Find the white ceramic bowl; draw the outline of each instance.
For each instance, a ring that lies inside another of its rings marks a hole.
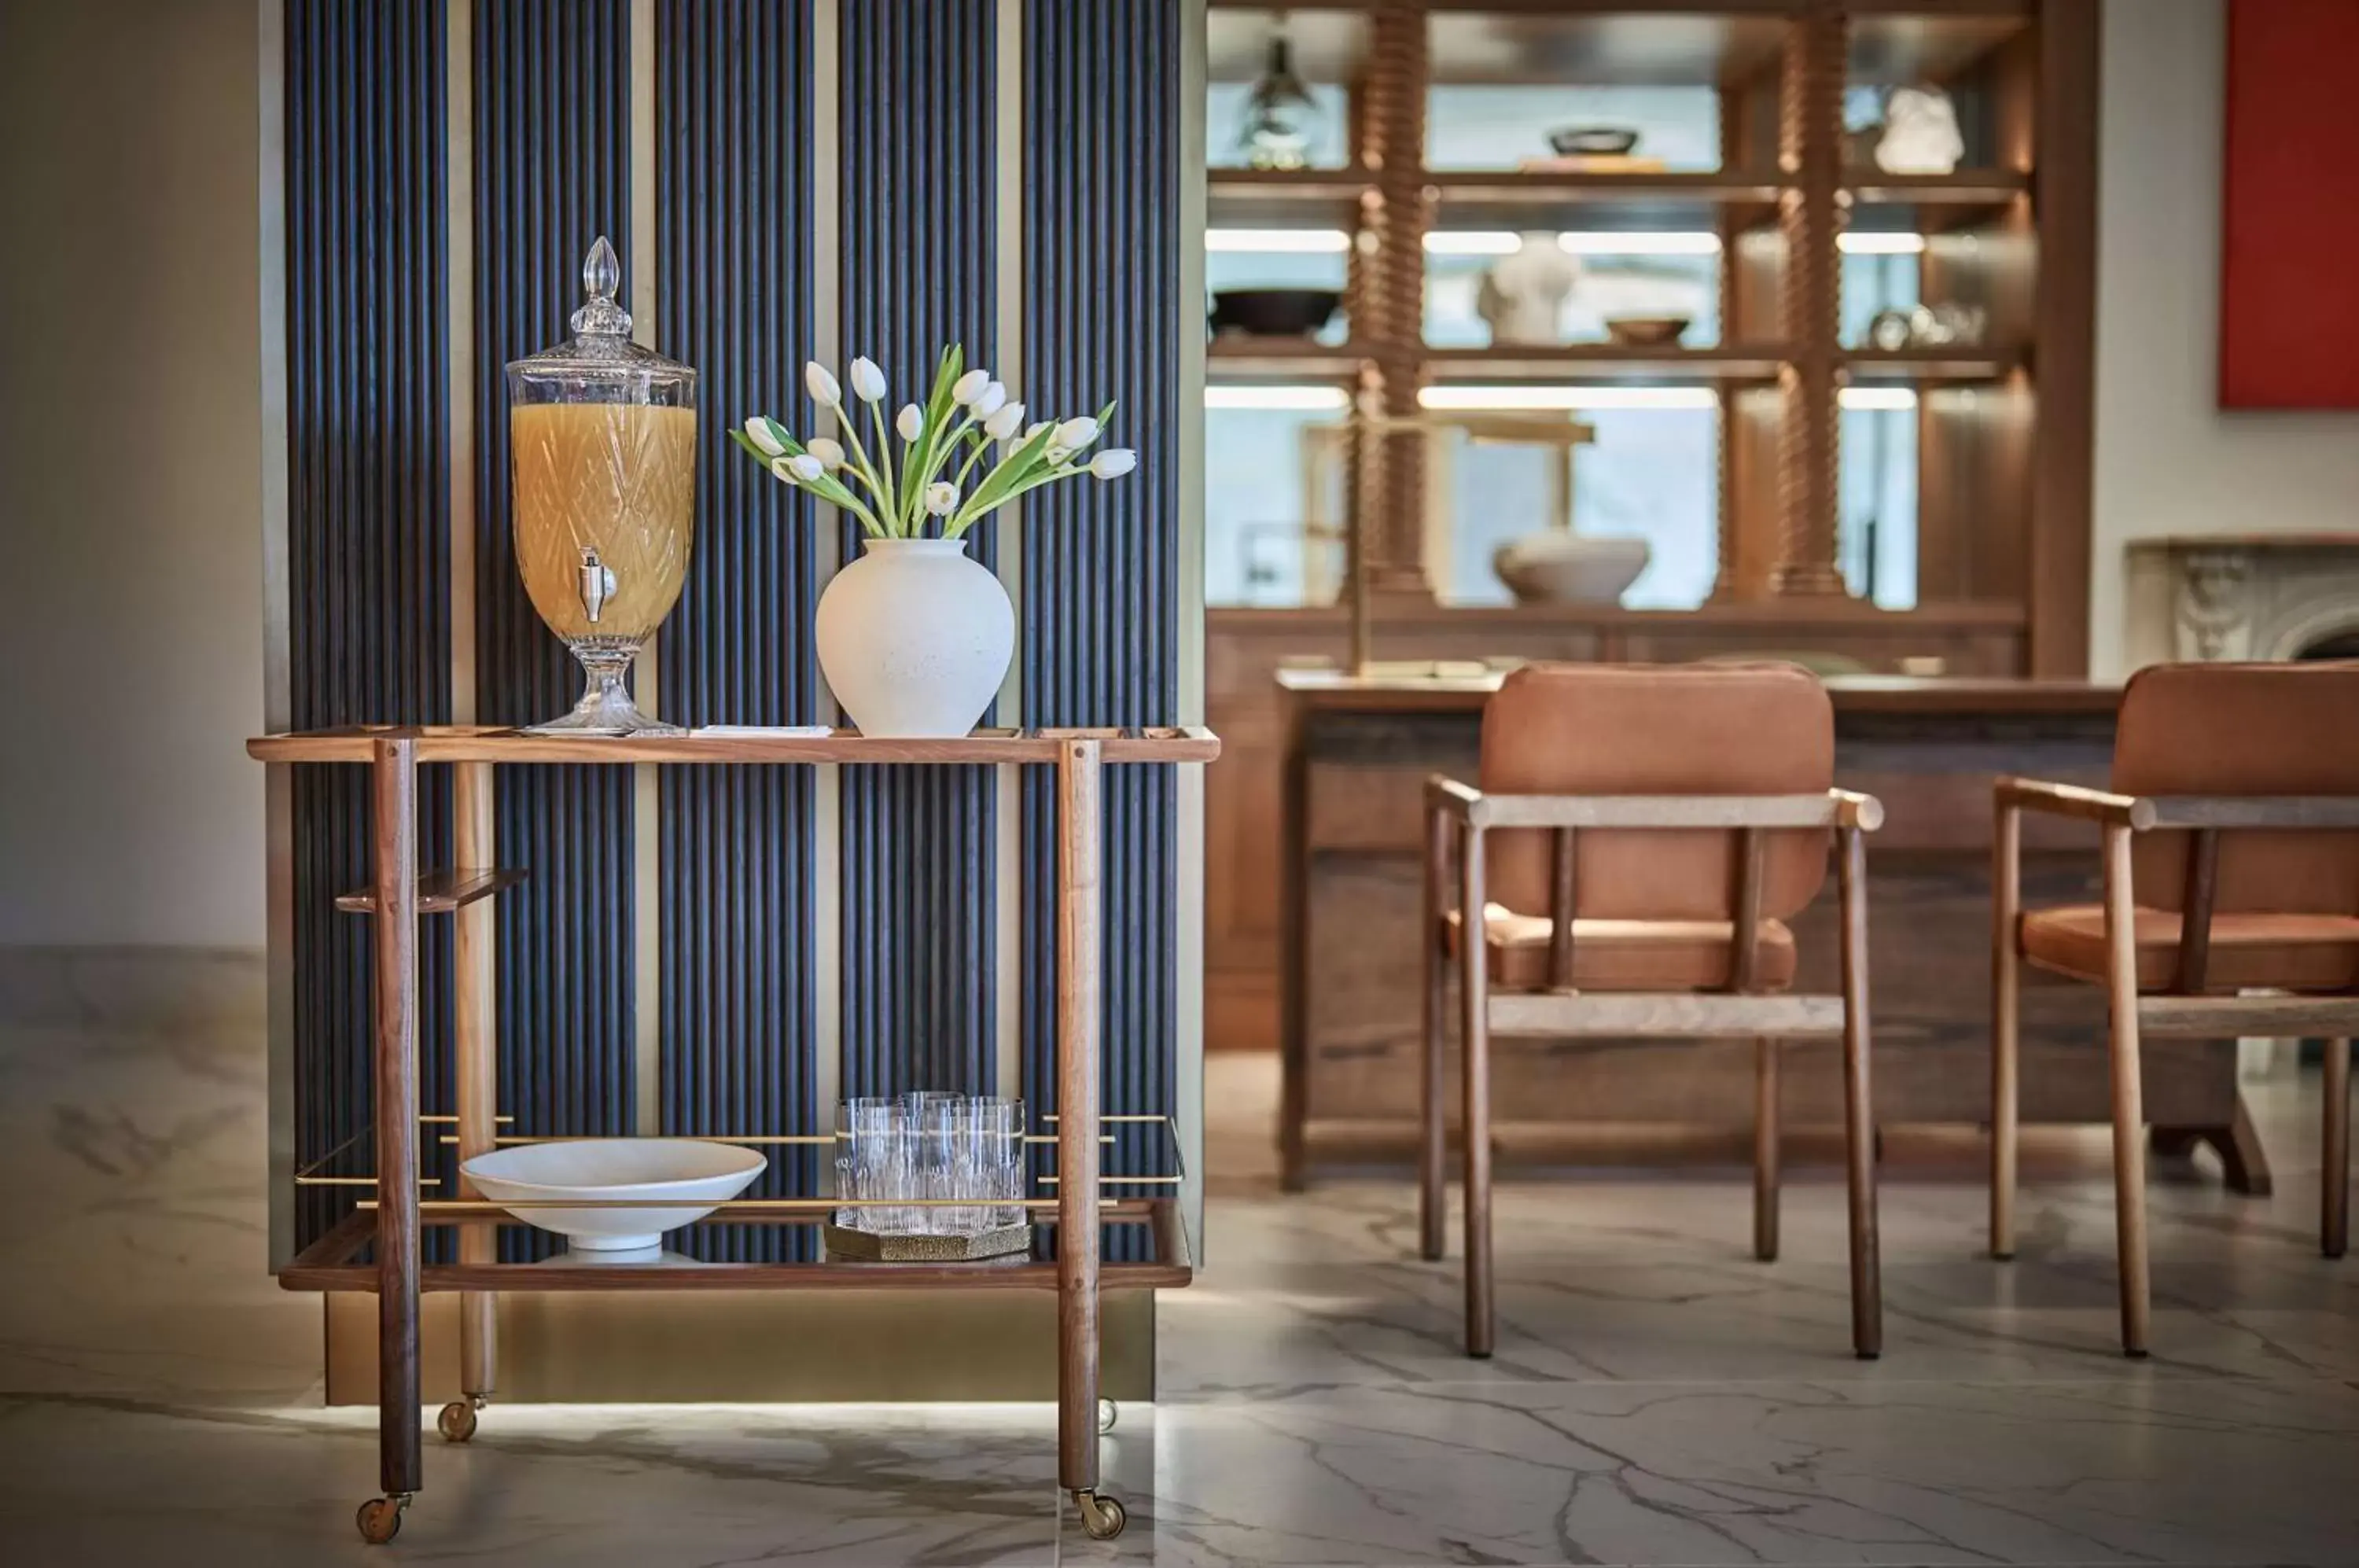
[[[629,1138],[570,1139],[503,1148],[464,1161],[462,1171],[491,1201],[502,1203],[519,1220],[565,1236],[572,1248],[601,1253],[658,1249],[662,1233],[693,1224],[751,1184],[766,1166],[766,1157],[756,1149],[696,1139]],[[644,1203],[662,1200],[664,1207],[531,1207],[567,1200]]]

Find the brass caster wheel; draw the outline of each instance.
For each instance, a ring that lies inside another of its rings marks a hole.
[[[456,1444],[467,1443],[476,1432],[478,1423],[477,1412],[482,1403],[479,1397],[445,1405],[437,1415],[437,1430],[446,1442]]]
[[[1103,1541],[1111,1540],[1120,1535],[1126,1525],[1126,1511],[1117,1497],[1091,1489],[1079,1489],[1072,1494],[1084,1530],[1092,1539]]]
[[[1102,1398],[1098,1402],[1098,1432],[1102,1434],[1112,1432],[1117,1424],[1119,1417],[1119,1408],[1114,1400]]]
[[[402,1515],[410,1497],[406,1493],[370,1499],[360,1505],[356,1512],[355,1520],[361,1537],[370,1544],[384,1544],[392,1541],[399,1531]]]

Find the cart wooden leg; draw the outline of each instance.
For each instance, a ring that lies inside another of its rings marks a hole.
[[[1118,1499],[1099,1491],[1098,1390],[1100,1362],[1099,1279],[1100,1029],[1102,942],[1102,757],[1096,741],[1067,741],[1059,753],[1058,1154],[1058,1251],[1060,1311],[1059,1456],[1060,1486],[1071,1495],[1089,1535],[1107,1540],[1120,1532],[1126,1519]]]
[[[380,1315],[380,1433],[382,1497],[363,1504],[356,1519],[365,1540],[382,1543],[398,1530],[402,1509],[421,1484],[419,1276],[417,991],[418,874],[416,846],[417,764],[414,736],[381,738],[374,744],[375,1011],[375,1113],[377,1212],[375,1241]]]
[[[454,917],[455,1105],[459,1160],[462,1162],[496,1148],[496,899],[484,898],[462,907]],[[436,1423],[443,1438],[455,1443],[468,1441],[496,1384],[495,1296],[488,1292],[464,1292],[461,1298],[460,1336],[462,1399],[443,1407]],[[489,868],[497,865],[494,770],[487,762],[454,764],[454,866],[464,868]],[[482,1222],[458,1226],[459,1258],[464,1264],[495,1263],[497,1226]],[[462,1176],[457,1190],[463,1200],[482,1196]]]

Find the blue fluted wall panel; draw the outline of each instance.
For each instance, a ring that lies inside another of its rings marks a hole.
[[[444,35],[441,7],[375,0],[289,0],[285,12],[286,255],[288,454],[288,586],[291,719],[299,728],[370,722],[435,723],[451,718],[444,122]],[[299,1166],[321,1160],[370,1125],[371,922],[332,910],[333,897],[370,880],[369,779],[365,768],[292,768],[296,1150]],[[421,1104],[447,1106],[451,1023],[450,922],[429,925],[421,947]],[[357,1189],[310,1187],[299,1193],[298,1245],[313,1239],[352,1204]],[[421,856],[448,852],[448,781],[429,775],[420,829]],[[359,1176],[375,1169],[371,1142],[364,1136],[327,1170]]]
[[[580,695],[583,680],[574,659],[535,615],[516,572],[505,363],[561,340],[582,297],[582,260],[600,234],[630,256],[628,0],[478,0],[473,34],[477,673],[479,722],[528,724],[563,714]],[[534,766],[497,770],[497,822],[502,862],[528,867],[530,878],[504,898],[498,927],[500,1108],[520,1134],[625,1134],[634,1127],[633,779],[629,768]],[[503,1245],[536,1245],[539,1233],[508,1233]]]
[[[894,391],[886,413],[904,400],[921,401],[940,344],[963,342],[969,365],[989,365],[995,347],[995,5],[992,0],[844,0],[841,15],[842,337],[846,358],[864,352],[881,365]],[[929,1087],[988,1092],[994,1083],[995,935],[993,849],[996,779],[989,768],[845,769],[842,794],[843,1092],[846,1096]],[[972,554],[988,566],[997,558],[988,524],[972,532]],[[857,528],[845,525],[845,560],[859,552]]]
[[[1174,0],[1028,0],[1026,16],[1023,326],[1027,388],[1043,410],[1088,411],[1118,399],[1111,443],[1137,449],[1139,470],[1117,482],[1078,481],[1039,491],[1023,505],[1023,723],[1035,725],[1171,724],[1178,718],[1180,279],[1180,125],[1199,107],[1178,101],[1182,7]],[[1174,769],[1128,766],[1105,769],[1104,871],[1103,1107],[1107,1113],[1172,1113],[1176,1107]],[[1027,775],[1023,810],[1027,878],[1024,901],[1025,1094],[1034,1103],[1054,1098],[1055,798],[1052,777]],[[1123,1129],[1105,1160],[1108,1173],[1155,1170],[1164,1159],[1159,1134]]]
[[[810,632],[815,510],[809,498],[767,476],[725,439],[725,430],[756,410],[788,415],[811,330],[810,0],[659,0],[657,16],[657,206],[660,348],[700,370],[696,542],[683,598],[662,632],[662,712],[679,724],[813,723],[817,687]],[[811,932],[812,772],[792,768],[662,769],[662,1127],[672,1135],[810,1133],[832,1127],[832,1108],[816,1105]],[[816,1239],[807,1227],[708,1226],[676,1239],[681,1247],[715,1259],[767,1260]],[[810,1193],[820,1160],[814,1150],[781,1149],[752,1196]]]
[[[629,0],[476,0],[473,13],[473,397],[450,407],[444,6],[423,0],[286,0],[292,715],[298,724],[450,719],[450,430],[474,424],[476,711],[483,723],[526,723],[563,712],[580,691],[578,668],[532,612],[514,572],[504,362],[563,336],[585,250],[602,232],[630,256]],[[663,770],[659,1120],[672,1133],[817,1131],[832,1111],[817,1103],[812,918],[821,898],[842,900],[843,1094],[994,1083],[995,784],[992,769],[881,768],[843,774],[840,887],[812,886],[813,780],[797,769]],[[1137,476],[1044,492],[1024,506],[1022,676],[1024,724],[1169,723],[1177,698],[1179,263],[1179,0],[1029,0],[1025,16],[1020,393],[1043,416],[1121,399],[1115,439],[1142,452]],[[812,528],[840,527],[723,446],[723,429],[756,408],[807,419],[799,370],[814,337],[812,0],[657,0],[656,343],[702,372],[696,550],[683,600],[663,633],[661,708],[685,722],[802,723],[823,716],[810,645]],[[998,304],[995,0],[842,0],[839,56],[842,354],[871,353],[903,397],[916,394],[945,341],[993,364]],[[634,1127],[633,779],[621,769],[513,768],[498,780],[502,859],[533,874],[502,902],[500,1105],[520,1133],[619,1133]],[[316,1159],[366,1122],[367,924],[327,906],[368,876],[364,769],[296,770],[298,1152]],[[1174,1105],[1173,783],[1168,769],[1107,770],[1106,1105],[1165,1112]],[[1024,892],[1023,1088],[1039,1112],[1053,1099],[1053,781],[1036,773],[1023,786]],[[449,1110],[450,923],[427,922],[424,1102]],[[424,858],[449,861],[448,780],[428,774]],[[751,1226],[711,1236],[712,1256],[768,1257],[778,1234]],[[308,1190],[299,1214],[307,1241],[349,1202],[349,1193]],[[817,1154],[782,1156],[774,1190],[805,1187]],[[1156,1160],[1134,1133],[1110,1168]],[[973,537],[977,560],[998,559],[989,524]]]

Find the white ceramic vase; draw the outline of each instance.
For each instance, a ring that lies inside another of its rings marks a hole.
[[[820,598],[815,621],[817,657],[831,689],[850,721],[865,735],[918,738],[963,737],[974,728],[1000,688],[1014,651],[1014,608],[994,572],[967,557],[965,539],[864,539],[864,554],[838,572]]]

